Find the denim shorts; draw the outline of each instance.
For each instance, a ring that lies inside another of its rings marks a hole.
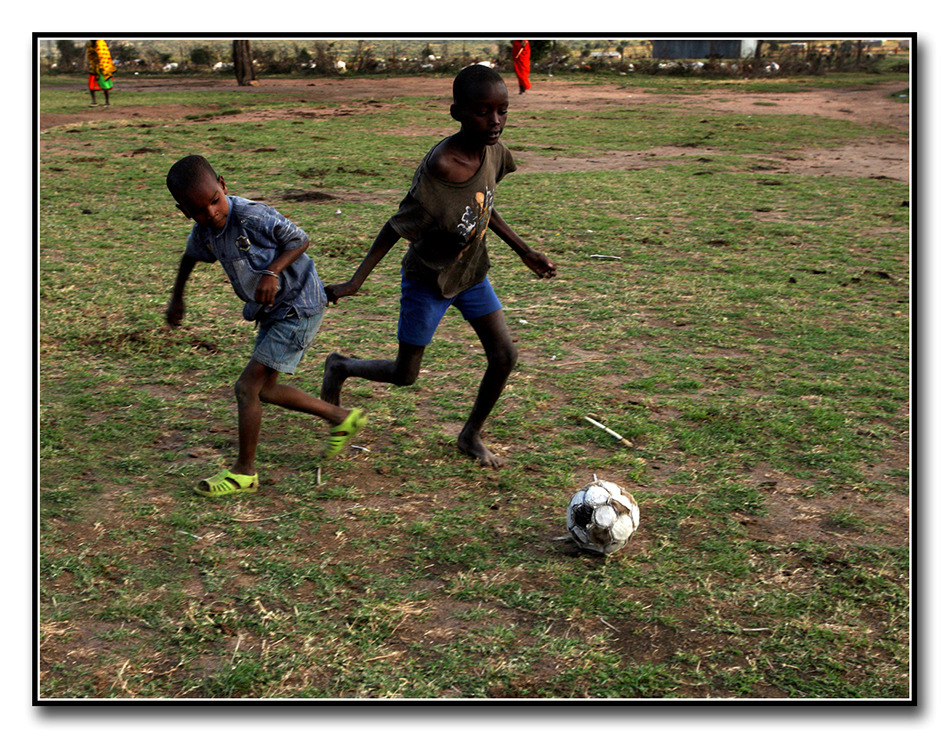
[[[500,310],[502,306],[487,277],[480,283],[460,293],[452,298],[445,298],[430,288],[403,276],[398,329],[398,341],[418,346],[426,346],[430,343],[439,324],[450,306],[454,306],[460,310],[465,320],[470,321]]]
[[[293,374],[307,349],[312,345],[322,322],[324,314],[322,310],[311,316],[303,317],[293,314],[284,318],[261,324],[258,333],[251,359],[280,372]]]

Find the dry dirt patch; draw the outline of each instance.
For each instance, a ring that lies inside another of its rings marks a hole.
[[[511,117],[544,110],[597,110],[642,105],[673,104],[704,110],[754,115],[787,114],[810,115],[887,126],[899,132],[909,130],[909,106],[890,97],[907,86],[901,82],[865,87],[782,93],[757,93],[721,91],[700,95],[661,94],[610,84],[578,84],[566,79],[539,76],[529,93],[512,97]],[[40,115],[40,130],[77,123],[107,120],[176,120],[188,124],[187,116],[207,114],[207,109],[197,105],[134,106],[124,104],[121,93],[172,88],[183,91],[236,90],[250,97],[286,98],[288,103],[331,104],[338,107],[253,111],[228,116],[228,120],[267,120],[348,115],[395,105],[394,100],[404,96],[431,97],[449,107],[451,82],[447,77],[404,77],[390,78],[262,80],[256,87],[238,88],[232,80],[153,80],[118,80],[113,106],[92,108],[78,104],[75,113]],[[776,161],[777,172],[863,177],[884,177],[908,183],[910,178],[910,148],[904,136],[895,136],[839,148],[796,152],[794,156]],[[641,152],[605,151],[589,158],[541,156],[532,152],[517,152],[526,171],[630,170],[661,165],[676,157],[703,155],[702,150],[694,148],[661,147]]]

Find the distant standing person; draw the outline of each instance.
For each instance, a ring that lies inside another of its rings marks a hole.
[[[97,105],[96,92],[102,91],[105,98],[105,106],[110,105],[109,98],[109,91],[113,86],[113,76],[116,69],[106,42],[102,40],[90,40],[87,44],[87,54],[89,78],[88,85],[91,97],[91,107]]]
[[[519,95],[525,92],[532,86],[529,80],[530,68],[530,45],[528,40],[516,40],[512,42],[512,56],[514,65],[514,69],[519,83]]]

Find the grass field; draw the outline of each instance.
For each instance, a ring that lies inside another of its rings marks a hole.
[[[512,114],[504,139],[517,156],[579,157],[673,145],[716,150],[637,170],[521,171],[502,182],[496,202],[505,219],[560,267],[556,281],[537,281],[495,238],[492,277],[520,350],[520,363],[487,428],[487,442],[508,459],[501,471],[482,470],[456,452],[454,444],[484,367],[477,339],[457,314],[447,316],[412,388],[349,383],[343,401],[366,408],[372,421],[357,445],[315,479],[315,462],[327,429],[309,418],[267,409],[259,457],[262,493],[209,502],[190,492],[195,482],[236,456],[233,384],[246,361],[253,332],[218,265],[199,266],[188,287],[185,326],[174,332],[163,325],[163,312],[189,227],[163,188],[169,164],[184,153],[206,153],[235,193],[272,204],[309,231],[318,272],[330,283],[347,278],[405,191],[420,156],[452,127],[439,100],[418,96],[354,107],[327,103],[321,115],[285,96],[178,92],[213,115],[170,121],[147,113],[171,102],[164,91],[135,93],[136,118],[58,126],[41,133],[39,217],[40,263],[39,695],[40,699],[387,698],[907,699],[910,693],[910,187],[896,179],[775,173],[776,157],[905,135],[903,131],[816,116],[741,115],[671,106],[658,89],[656,102],[640,108]],[[386,357],[394,353],[400,247],[396,248],[357,295],[332,308],[296,380],[316,393],[326,352]],[[564,511],[569,496],[595,474],[625,486],[641,505],[642,526],[628,546],[607,559],[581,554],[565,536]],[[52,83],[41,90],[41,112],[62,112],[78,105],[76,93]],[[727,90],[682,78],[675,93],[742,96],[744,86],[731,80]],[[632,451],[580,419],[592,415],[635,443]]]

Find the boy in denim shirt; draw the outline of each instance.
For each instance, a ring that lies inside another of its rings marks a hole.
[[[308,235],[276,210],[264,204],[229,195],[223,178],[217,175],[205,157],[190,155],[173,164],[165,181],[180,210],[195,222],[182,258],[165,318],[171,326],[179,326],[184,315],[184,287],[197,262],[221,262],[236,294],[245,302],[243,318],[258,322],[259,330],[251,358],[234,387],[239,413],[239,452],[236,464],[200,482],[194,491],[211,498],[239,491],[257,491],[258,483],[255,462],[264,402],[321,417],[331,424],[331,434],[323,460],[330,460],[366,424],[363,412],[358,409],[347,410],[278,381],[280,373],[292,374],[314,340],[328,300],[312,259],[305,252],[309,245]]]

